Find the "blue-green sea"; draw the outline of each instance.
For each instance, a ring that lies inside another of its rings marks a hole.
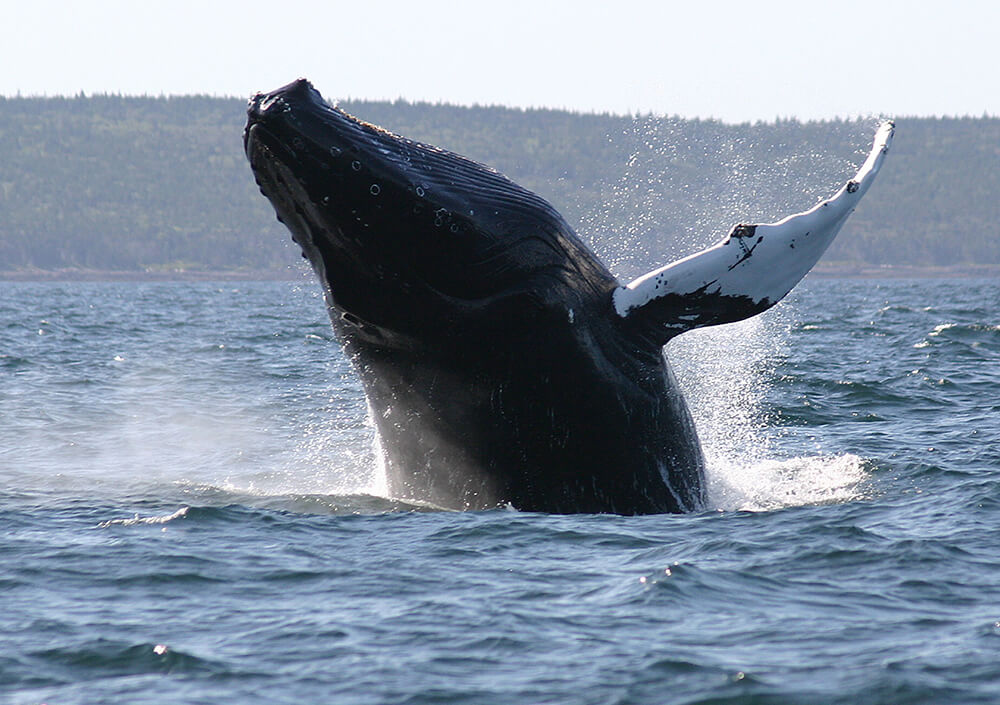
[[[709,462],[711,507],[699,514],[674,516],[544,515],[505,509],[461,514],[386,499],[362,390],[330,329],[314,283],[0,283],[0,702],[16,705],[105,703],[666,704],[991,704],[1000,702],[1000,282],[988,280],[827,280],[810,277],[780,306],[752,321],[682,336],[666,348],[692,407]]]

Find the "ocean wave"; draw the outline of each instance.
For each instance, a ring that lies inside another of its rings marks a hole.
[[[190,507],[183,507],[170,514],[164,515],[141,517],[138,513],[130,518],[108,520],[98,524],[98,528],[107,528],[116,525],[126,526],[147,525],[156,525],[165,524],[172,521],[186,517],[189,511]]]
[[[224,662],[194,655],[162,643],[131,643],[109,639],[99,638],[94,640],[35,651],[24,656],[19,664],[21,673],[15,675],[13,685],[20,680],[28,680],[33,685],[72,683],[81,681],[156,673],[163,674],[216,675],[231,673],[233,669]],[[41,683],[31,675],[38,670],[46,674]]]

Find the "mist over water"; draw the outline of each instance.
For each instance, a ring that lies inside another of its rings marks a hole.
[[[338,350],[318,296],[302,287],[279,284],[233,286],[174,284],[69,284],[12,286],[8,298],[8,351],[0,360],[16,368],[4,407],[7,465],[40,487],[142,491],[174,483],[211,486],[254,493],[351,491],[370,483],[371,439],[359,382]]]

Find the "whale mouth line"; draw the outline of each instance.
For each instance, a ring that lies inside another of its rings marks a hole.
[[[276,135],[261,123],[257,122],[247,127],[244,136],[244,147],[246,155],[255,171],[260,164],[260,160],[264,159],[268,161],[278,161],[288,166],[298,165],[300,161],[295,151]]]
[[[261,193],[273,203],[278,221],[289,227],[292,240],[301,247],[304,257],[315,262],[319,252],[316,236],[318,223],[306,210],[304,203],[309,202],[313,207],[318,206],[310,198],[302,199],[307,193],[294,176],[295,168],[301,164],[295,152],[286,146],[282,140],[260,123],[255,123],[247,127],[244,135],[245,151],[252,168],[255,181]],[[298,222],[299,227],[291,227],[291,222]]]

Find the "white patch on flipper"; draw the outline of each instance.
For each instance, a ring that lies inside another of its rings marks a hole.
[[[756,304],[765,303],[772,305],[781,299],[812,267],[826,249],[872,183],[883,162],[893,136],[893,122],[885,122],[877,130],[872,151],[853,179],[847,182],[836,195],[805,212],[789,216],[775,223],[736,226],[723,241],[710,248],[653,271],[614,291],[613,304],[618,315],[624,317],[665,295],[689,296],[696,293],[748,298]]]

